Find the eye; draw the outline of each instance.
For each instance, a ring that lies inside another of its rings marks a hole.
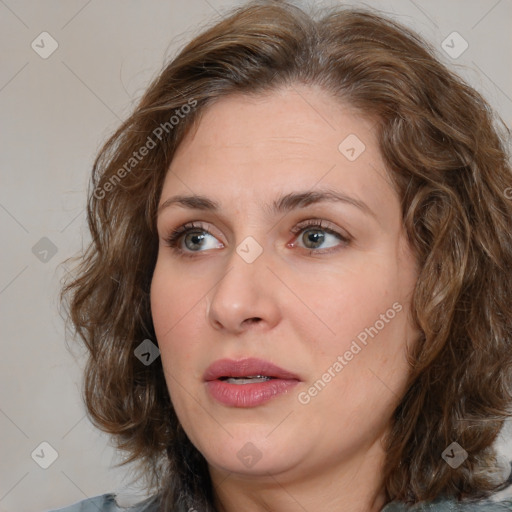
[[[182,254],[202,252],[209,249],[221,248],[225,246],[220,242],[201,224],[192,223],[188,223],[172,231],[165,240],[166,245],[170,247],[177,252]]]
[[[312,219],[300,223],[293,227],[290,232],[297,236],[291,243],[287,244],[290,247],[298,247],[308,250],[311,254],[315,253],[320,254],[343,247],[349,244],[352,238],[343,235],[333,228],[326,227],[323,220]],[[192,257],[199,253],[212,249],[224,248],[224,244],[218,240],[218,238],[211,234],[207,227],[201,223],[190,222],[175,229],[165,238],[165,244],[178,254],[178,255]]]
[[[297,246],[316,252],[324,252],[316,250],[330,249],[342,245],[347,245],[350,241],[349,237],[343,235],[334,229],[325,227],[323,220],[308,220],[296,226],[290,231],[299,236],[289,245],[293,247]]]

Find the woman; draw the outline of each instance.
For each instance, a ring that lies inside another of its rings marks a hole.
[[[317,19],[286,3],[259,2],[243,7],[190,42],[151,85],[135,111],[106,144],[95,162],[88,211],[92,242],[63,293],[69,300],[71,321],[91,353],[85,376],[85,399],[90,416],[139,466],[154,496],[134,509],[138,511],[293,511],[512,510],[512,501],[492,502],[491,494],[507,486],[493,444],[512,408],[511,240],[512,206],[506,192],[511,185],[510,167],[486,101],[438,62],[424,42],[405,28],[372,13],[341,9]],[[120,510],[111,494],[65,510]]]

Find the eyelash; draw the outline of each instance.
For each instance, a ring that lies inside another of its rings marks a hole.
[[[312,227],[320,229],[325,232],[335,236],[343,243],[339,246],[333,247],[326,249],[305,249],[310,255],[315,254],[323,254],[332,252],[337,250],[341,247],[347,246],[352,241],[351,237],[342,234],[335,230],[325,227],[324,220],[315,219],[311,219],[299,223],[290,230],[290,233],[296,236],[307,229]],[[165,244],[180,256],[195,258],[197,254],[205,251],[186,251],[180,248],[178,243],[181,237],[191,231],[197,230],[215,236],[200,223],[193,222],[189,222],[173,230],[165,239]]]

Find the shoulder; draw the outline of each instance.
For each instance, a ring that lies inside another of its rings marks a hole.
[[[157,512],[158,507],[157,498],[155,497],[149,498],[135,505],[126,508],[121,506],[117,503],[115,494],[109,493],[84,500],[69,506],[49,512]]]
[[[391,502],[382,509],[381,512],[512,512],[512,498],[508,498],[498,501],[487,500],[478,502],[459,502],[455,500],[444,499],[440,499],[430,502],[407,506],[406,504],[397,502]]]

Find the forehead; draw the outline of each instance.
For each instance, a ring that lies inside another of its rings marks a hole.
[[[164,192],[171,191],[204,194],[214,190],[220,197],[245,194],[249,200],[252,194],[266,195],[278,190],[285,191],[294,185],[303,188],[312,188],[319,183],[369,197],[382,195],[384,187],[389,181],[378,147],[373,119],[362,116],[349,106],[318,88],[297,85],[258,95],[232,95],[219,100],[205,110],[195,130],[190,131],[177,149],[164,185]]]
[[[175,159],[179,159],[190,145],[209,151],[216,151],[222,149],[243,152],[251,149],[264,147],[270,150],[284,150],[298,157],[306,155],[316,147],[323,152],[327,147],[336,150],[343,137],[352,134],[367,140],[371,137],[374,120],[362,115],[349,105],[334,98],[321,88],[297,85],[254,95],[237,94],[222,98],[206,108],[196,129],[188,134],[176,152]],[[189,156],[202,157],[203,153]]]

